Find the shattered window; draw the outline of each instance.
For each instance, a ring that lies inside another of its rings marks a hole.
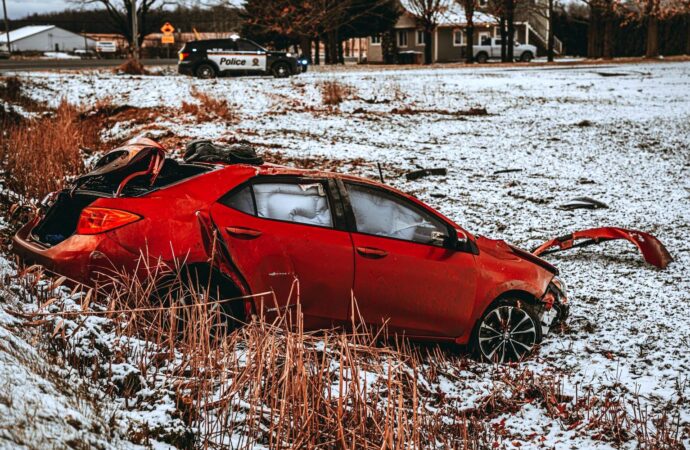
[[[406,240],[426,244],[440,245],[440,241],[449,235],[446,227],[437,219],[419,210],[407,202],[392,195],[388,195],[377,190],[356,185],[347,184],[347,188],[355,217],[358,232]]]
[[[258,183],[253,186],[256,205],[257,217],[267,218],[327,227],[333,227],[332,217],[324,184],[318,183],[296,184],[290,183]]]

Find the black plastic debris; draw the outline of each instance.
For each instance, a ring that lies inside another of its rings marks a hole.
[[[185,153],[183,158],[186,163],[199,162],[242,164],[259,165],[263,164],[263,159],[257,155],[256,151],[252,146],[245,144],[236,144],[228,146],[223,146],[215,144],[209,140],[196,140],[187,144]]]

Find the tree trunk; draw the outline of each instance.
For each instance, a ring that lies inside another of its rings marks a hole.
[[[311,40],[308,36],[302,36],[300,39],[300,43],[299,45],[301,53],[301,57],[307,60],[309,65],[312,63]]]
[[[337,46],[337,51],[338,59],[337,63],[339,64],[343,64],[344,66],[344,59],[343,42],[338,39]]]
[[[507,45],[506,20],[504,16],[501,16],[499,20],[500,33],[501,39],[501,61],[506,63],[507,59]]]
[[[507,24],[507,52],[506,57],[509,62],[514,62],[515,26],[514,18],[515,8],[515,4],[512,0],[508,0],[506,3],[510,6],[507,12],[507,18],[506,16]]]
[[[469,20],[467,24],[466,31],[466,62],[471,65],[474,61],[473,50],[473,46],[474,26],[472,20]]]
[[[320,65],[320,53],[321,41],[318,36],[315,40],[315,44],[314,63],[316,65]]]
[[[601,16],[599,8],[590,8],[590,17],[588,29],[588,47],[587,54],[588,58],[595,59],[601,57],[600,47],[601,49],[600,42]]]
[[[654,15],[650,15],[647,19],[647,29],[646,52],[646,57],[651,58],[656,58],[659,54],[659,42],[658,38],[659,32],[659,23],[658,18]]]
[[[381,41],[383,62],[386,64],[397,64],[397,50],[395,36],[395,30],[391,29],[382,34]]]
[[[553,17],[554,9],[554,0],[548,0],[548,25],[547,48],[547,62],[554,62],[554,45],[555,47],[553,27],[554,23]],[[529,34],[529,29],[525,31]]]
[[[613,49],[614,35],[613,37],[614,30],[613,19],[608,13],[604,21],[603,49],[602,56],[605,59],[612,59],[613,55]]]
[[[429,30],[425,30],[424,33],[425,44],[424,49],[424,64],[428,65],[433,63],[433,33]]]

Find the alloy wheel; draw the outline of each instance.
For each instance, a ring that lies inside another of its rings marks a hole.
[[[537,325],[526,309],[517,306],[503,305],[492,310],[485,316],[480,325],[477,339],[480,352],[486,360],[499,363],[519,361],[531,352],[538,340]]]

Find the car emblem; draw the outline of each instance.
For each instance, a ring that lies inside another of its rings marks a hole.
[[[259,64],[259,60],[258,58],[254,58],[252,61],[252,65],[254,66],[258,66]]]

